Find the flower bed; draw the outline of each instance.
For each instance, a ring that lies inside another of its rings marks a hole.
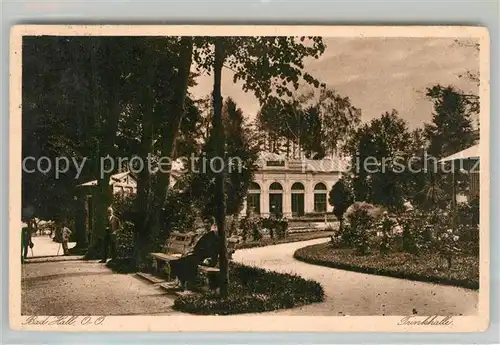
[[[415,255],[403,252],[395,252],[384,255],[373,253],[366,255],[357,255],[354,249],[342,249],[334,248],[328,243],[304,247],[297,250],[294,255],[295,258],[308,263],[365,273],[388,276],[399,278],[459,286],[472,289],[479,289],[479,256],[465,254],[456,256],[452,267],[448,270],[446,261],[441,255],[434,253],[426,253],[419,255]]]
[[[316,231],[304,232],[292,233],[283,239],[273,239],[268,237],[255,241],[249,241],[237,244],[235,249],[245,249],[252,248],[261,247],[273,245],[296,242],[330,237],[334,232],[330,231],[322,230],[324,231]]]
[[[230,293],[229,297],[222,299],[218,296],[210,294],[183,296],[176,299],[173,306],[175,310],[196,314],[207,315],[224,315],[262,312],[295,307],[323,301],[324,297],[324,291],[320,284],[314,281],[304,279],[296,275],[284,274],[239,264],[231,263],[229,274],[230,279],[229,288]]]

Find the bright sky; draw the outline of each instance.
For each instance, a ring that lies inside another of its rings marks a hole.
[[[311,59],[305,62],[305,69],[321,81],[333,88],[341,95],[349,97],[353,105],[362,110],[362,121],[369,121],[394,108],[409,124],[411,129],[430,121],[432,114],[432,105],[424,96],[425,88],[436,84],[453,85],[466,92],[478,93],[478,86],[473,82],[458,76],[468,71],[477,72],[479,68],[479,56],[475,48],[460,46],[449,38],[325,38],[326,50],[318,60]],[[223,69],[222,93],[224,97],[231,96],[248,117],[253,118],[261,107],[253,94],[242,91],[241,84],[233,84],[231,71]],[[189,91],[199,99],[211,93],[214,80],[209,76],[199,76],[198,85]]]

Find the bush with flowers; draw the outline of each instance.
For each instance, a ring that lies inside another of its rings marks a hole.
[[[393,243],[397,235],[395,229],[397,222],[391,218],[387,212],[384,212],[382,217],[377,225],[377,235],[380,239],[379,250],[382,255],[384,255],[391,251],[392,247],[393,247]]]
[[[383,212],[381,208],[365,202],[356,202],[348,208],[344,214],[341,228],[331,237],[331,243],[334,247],[355,248],[357,253],[363,255],[367,254],[370,248],[372,241],[375,236],[375,231],[374,226],[377,220]]]
[[[270,217],[268,218],[263,218],[261,221],[262,227],[268,230],[271,238],[275,238],[275,235],[279,239],[285,239],[288,233],[288,222],[287,218],[281,217]]]
[[[402,228],[401,240],[402,250],[412,254],[420,254],[432,250],[433,244],[433,232],[435,234],[436,224],[428,221],[427,215],[415,210],[411,210],[398,216],[398,222]],[[445,217],[443,213],[441,217]]]
[[[247,241],[251,237],[253,241],[257,241],[261,240],[263,236],[261,231],[262,223],[260,217],[253,213],[250,210],[246,217],[240,221],[241,235],[243,242]]]
[[[358,207],[360,208],[355,208],[350,212],[346,212],[346,218],[344,222],[342,232],[341,231],[342,240],[346,245],[355,249],[357,254],[362,255],[366,255],[370,248],[370,237],[373,236],[372,231],[373,223],[374,219],[370,215],[366,207]]]
[[[439,252],[441,256],[445,258],[447,262],[447,268],[451,270],[452,262],[452,258],[461,252],[459,248],[459,242],[460,238],[453,229],[449,228],[440,233],[437,238],[439,243]]]

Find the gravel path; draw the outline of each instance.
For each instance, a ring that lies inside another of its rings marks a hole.
[[[305,278],[316,280],[323,285],[326,295],[325,302],[292,309],[273,312],[271,314],[290,315],[408,315],[416,312],[421,315],[471,315],[477,312],[478,295],[477,291],[454,287],[365,274],[312,265],[295,260],[292,254],[299,248],[327,241],[327,239],[312,240],[257,248],[237,250],[233,257],[235,261],[277,271],[298,274]],[[96,261],[78,261],[73,260],[56,262],[34,262],[22,266],[22,315],[89,315],[172,314],[173,297],[166,295],[162,289],[133,275],[116,274]]]
[[[293,256],[295,250],[303,247],[328,241],[327,238],[308,241],[276,245],[259,248],[237,250],[234,255],[234,261],[282,272],[295,273],[305,278],[316,280],[322,284],[326,295],[325,302],[292,309],[279,311],[272,314],[289,315],[410,315],[414,313],[422,315],[472,315],[477,313],[478,292],[461,288],[380,276],[365,274],[308,264],[295,260]]]
[[[32,241],[34,245],[33,249],[30,249],[28,255],[28,260],[32,259],[36,259],[46,257],[59,257],[64,258],[63,250],[59,243],[55,242],[47,235],[41,236],[33,236]],[[68,242],[68,248],[72,248],[76,243],[74,242]]]
[[[133,275],[116,274],[97,261],[71,261],[33,263],[22,265],[22,315],[95,315],[168,314],[172,313],[173,298],[165,293],[162,289]]]

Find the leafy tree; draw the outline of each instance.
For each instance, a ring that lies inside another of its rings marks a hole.
[[[380,117],[359,128],[347,144],[346,148],[349,153],[353,167],[352,185],[356,200],[362,200],[396,209],[401,208],[408,190],[408,181],[410,177],[406,168],[406,163],[411,155],[411,136],[405,121],[398,117],[398,112],[394,110],[390,113],[387,112]]]
[[[101,178],[102,167],[100,158],[109,155],[113,157],[138,155],[145,160],[149,152],[155,157],[172,155],[178,127],[181,134],[179,152],[183,154],[197,149],[194,139],[185,134],[193,133],[193,126],[198,120],[197,109],[191,100],[186,101],[186,113],[184,107],[187,86],[193,81],[190,71],[193,38],[165,37],[34,37],[25,39],[23,53],[25,64],[23,88],[23,129],[23,156],[35,156],[88,158],[78,181],[73,178],[76,172],[71,170],[56,181],[50,174],[23,174],[23,206],[31,216],[36,215],[49,219],[73,216],[75,212],[79,212],[73,199],[76,191],[75,186],[79,183],[94,179],[99,181],[97,200],[97,231],[104,229],[106,207],[111,201],[108,172]],[[165,188],[158,188],[157,194],[146,168],[139,174],[137,208],[145,216],[136,225],[138,232],[147,235],[153,223],[159,224],[159,215],[165,194]],[[167,173],[159,176],[160,185],[169,180]],[[79,237],[78,244],[87,238],[78,228]],[[151,216],[149,211],[156,211]]]
[[[361,114],[361,110],[353,106],[349,97],[344,97],[340,95],[334,90],[328,87],[324,87],[312,93],[313,102],[322,120],[323,134],[324,141],[323,145],[327,154],[334,154],[340,152],[348,139],[353,134],[360,123]]]
[[[256,167],[255,163],[257,159],[258,147],[252,140],[251,131],[244,122],[243,113],[230,97],[224,102],[223,115],[225,132],[227,138],[224,157],[223,166],[226,171],[225,186],[226,214],[234,216],[240,213],[245,198]],[[206,218],[214,215],[219,201],[215,197],[215,181],[216,171],[222,168],[217,162],[215,147],[217,139],[212,132],[204,146],[198,161],[197,172],[192,178],[190,192],[194,199],[198,200],[199,206]],[[214,163],[209,163],[215,158]]]
[[[228,169],[227,200],[226,213],[229,215],[239,215],[250,184],[253,179],[254,172],[257,167],[255,163],[258,157],[258,148],[256,144],[252,142],[252,137],[248,134],[252,132],[249,127],[245,125],[242,111],[236,105],[233,100],[229,98],[226,102],[224,112],[227,137],[227,142],[226,146],[228,161]]]
[[[341,96],[334,90],[323,85],[318,90],[313,89],[289,99],[279,100],[272,99],[263,104],[257,116],[257,120],[261,128],[266,131],[273,144],[269,150],[279,153],[283,148],[286,141],[287,155],[289,155],[289,142],[297,146],[299,150],[303,150],[308,158],[322,159],[326,154],[336,154],[341,150],[347,138],[351,136],[360,123],[360,110],[351,105],[350,98]]]
[[[60,220],[78,217],[81,212],[74,198],[77,191],[75,187],[79,182],[93,179],[97,170],[97,151],[102,121],[96,109],[96,76],[93,72],[94,65],[89,52],[92,48],[91,38],[73,37],[24,37],[23,42],[23,88],[22,92],[23,104],[23,141],[22,145],[23,157],[48,157],[53,165],[57,157],[73,158],[80,163],[87,158],[78,180],[75,166],[71,163],[67,172],[56,177],[53,170],[44,173],[23,171],[22,184],[22,201],[25,218],[38,217],[44,219]],[[77,225],[76,232],[77,246],[86,247],[86,238],[84,229]],[[27,169],[34,168],[28,164]]]
[[[332,207],[333,205],[333,213],[340,222],[339,228],[342,228],[343,220],[343,216],[346,211],[352,205],[354,201],[354,197],[352,191],[349,186],[345,178],[342,178],[334,184],[329,194],[329,202]]]
[[[324,51],[324,47],[321,37],[217,37],[206,39],[200,50],[195,54],[195,58],[199,63],[200,67],[213,72],[214,77],[213,100],[214,111],[213,122],[213,134],[217,137],[216,152],[219,157],[224,156],[225,136],[222,121],[222,105],[221,82],[222,69],[225,65],[234,72],[234,81],[242,81],[244,91],[252,91],[262,104],[270,98],[283,95],[292,96],[292,91],[287,87],[291,84],[297,90],[301,78],[308,83],[319,86],[319,82],[310,75],[302,72],[304,58],[311,56],[318,58]],[[219,256],[222,280],[221,287],[221,296],[227,296],[228,281],[225,233],[224,170],[215,177],[216,197],[219,202],[215,217],[217,222],[219,234],[222,238]]]
[[[320,159],[324,158],[325,154],[324,139],[325,135],[325,131],[321,117],[317,107],[311,106],[305,110],[305,123],[304,125],[305,129],[302,133],[302,137],[301,141],[304,148],[306,158],[315,159]]]

